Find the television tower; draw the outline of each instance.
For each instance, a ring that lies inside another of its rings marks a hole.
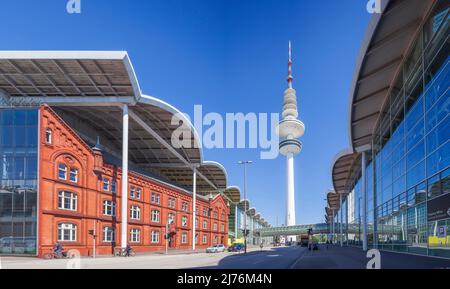
[[[287,164],[286,193],[286,226],[292,226],[296,225],[295,206],[295,190],[294,167],[294,156],[300,153],[302,148],[302,144],[298,139],[305,134],[305,125],[298,119],[298,115],[296,91],[293,88],[292,63],[292,49],[291,42],[289,42],[288,80],[288,87],[284,93],[284,103],[282,115],[282,119],[279,124],[278,130],[280,138],[279,150],[282,155],[286,156]],[[296,241],[296,236],[288,236],[289,241]]]

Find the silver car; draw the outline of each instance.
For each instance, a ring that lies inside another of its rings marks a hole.
[[[215,253],[224,252],[225,250],[225,246],[222,244],[218,244],[220,245],[215,245],[211,247],[208,247],[206,250],[207,253]]]

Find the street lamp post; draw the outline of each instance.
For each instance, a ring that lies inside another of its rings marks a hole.
[[[244,166],[244,252],[246,255],[247,251],[247,209],[248,211],[247,205],[247,201],[246,203],[247,198],[246,194],[247,190],[247,183],[246,185],[247,179],[247,172],[246,168],[247,164],[251,164],[254,162],[250,161],[239,161],[238,164],[240,164]]]

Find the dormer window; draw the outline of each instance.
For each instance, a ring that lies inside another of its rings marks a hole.
[[[46,144],[52,144],[52,130],[49,128],[47,128],[45,132],[45,138]]]

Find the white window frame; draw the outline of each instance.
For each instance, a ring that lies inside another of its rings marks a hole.
[[[103,215],[107,216],[111,216],[112,217],[116,216],[116,203],[114,201],[110,200],[104,200],[103,203]],[[110,212],[112,213],[108,213],[108,210],[112,211]]]
[[[78,169],[74,168],[70,168],[69,180],[73,183],[78,183]],[[72,179],[72,175],[73,176],[75,177],[73,181]]]
[[[130,218],[133,220],[140,220],[141,218],[141,210],[139,206],[131,206],[130,209]]]
[[[159,244],[160,242],[160,232],[155,230],[151,232],[151,243],[154,244]]]
[[[183,244],[187,244],[188,234],[186,233],[182,233],[181,236],[181,243]]]
[[[51,145],[52,143],[52,130],[50,128],[46,128],[45,135],[46,144],[47,144]]]
[[[218,228],[217,223],[213,223],[213,231],[218,231]]]
[[[112,180],[111,185],[111,193],[115,194],[117,189],[117,182],[116,180]]]
[[[168,219],[168,224],[172,224],[175,223],[175,214],[173,213],[168,213],[168,217],[167,221]]]
[[[67,180],[67,166],[64,164],[60,163],[58,166],[58,179],[61,180]],[[64,177],[62,177],[60,176],[60,172],[64,173]]]
[[[182,227],[187,227],[188,225],[188,218],[186,216],[182,216],[181,223]]]
[[[208,225],[207,220],[204,220],[202,224],[202,228],[205,229],[207,229]]]
[[[207,235],[203,235],[202,238],[202,242],[203,244],[207,244]]]
[[[65,242],[76,242],[77,238],[77,225],[70,223],[62,223],[58,224],[58,233],[57,235],[58,241]],[[69,231],[69,236],[67,240],[65,237],[65,235],[66,231]]]
[[[110,191],[110,182],[108,178],[103,178],[103,191],[108,192]]]
[[[140,235],[141,231],[138,229],[130,229],[130,234],[129,239],[130,237],[130,243],[140,243]]]
[[[130,186],[130,190],[129,194],[130,198],[135,198],[135,189],[137,189],[133,186]]]
[[[77,211],[78,198],[77,194],[72,192],[66,191],[59,191],[58,194],[58,208],[62,210],[71,211]],[[66,208],[65,206],[66,202],[65,201],[67,198],[69,201],[69,207]],[[68,195],[68,196],[66,195],[67,193]]]
[[[136,193],[135,196],[136,194],[136,199],[141,199],[142,189],[139,187],[137,187],[135,193]]]
[[[112,227],[104,227],[103,230],[103,242],[108,243],[116,242],[115,241],[115,229]]]
[[[151,222],[156,223],[160,223],[160,211],[158,210],[152,210],[151,213]]]

